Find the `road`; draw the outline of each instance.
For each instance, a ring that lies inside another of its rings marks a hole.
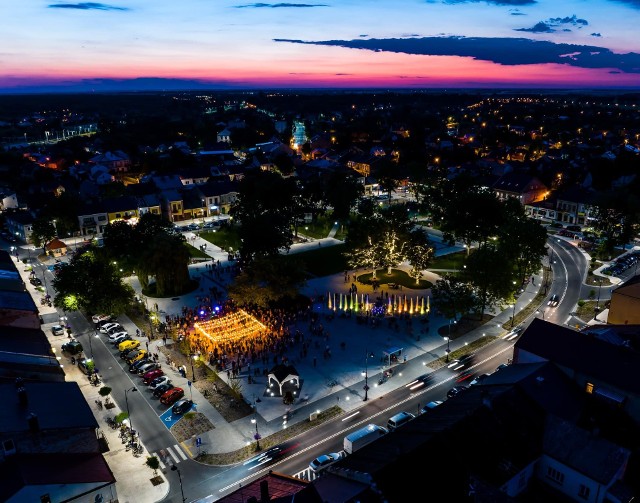
[[[381,386],[389,386],[389,392],[378,399],[369,401],[347,415],[323,424],[299,437],[260,453],[245,463],[230,467],[209,467],[191,460],[177,458],[186,500],[190,501],[211,496],[211,502],[270,469],[309,478],[308,463],[321,454],[341,451],[344,436],[361,426],[371,422],[384,426],[388,418],[401,410],[416,413],[429,401],[446,399],[446,391],[455,384],[470,382],[477,374],[490,373],[511,357],[517,334],[510,333],[507,338],[498,340],[478,351],[470,361],[451,365],[430,373],[425,369],[425,374],[409,385],[394,389],[393,377]],[[68,321],[75,335],[95,361],[101,375],[113,390],[111,395],[123,411],[129,409],[133,427],[138,430],[143,443],[148,452],[156,452],[178,444],[159,416],[166,410],[130,372],[104,334],[96,338],[93,324],[78,312],[68,313]],[[560,302],[557,308],[545,308],[544,315],[546,320],[560,325],[572,322],[571,312],[580,297],[586,275],[586,259],[580,250],[563,240],[550,238],[550,257],[555,280],[547,295],[558,293]],[[166,471],[172,488],[164,501],[183,502],[177,474]],[[40,268],[38,275],[42,274],[52,295],[51,282],[54,276],[47,268]],[[416,359],[408,364],[420,365]]]

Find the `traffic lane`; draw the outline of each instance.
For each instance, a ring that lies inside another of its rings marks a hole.
[[[170,407],[160,404],[159,400],[154,400],[152,394],[148,393],[147,388],[136,374],[128,373],[128,365],[119,356],[119,352],[108,340],[107,336],[100,334],[97,338],[92,336],[96,333],[95,326],[91,323],[79,312],[73,312],[68,315],[70,324],[77,335],[77,339],[82,342],[86,355],[88,348],[88,337],[93,337],[91,347],[93,351],[94,361],[104,384],[112,388],[111,396],[122,411],[126,411],[128,402],[131,418],[134,428],[138,431],[142,443],[150,453],[176,443],[175,439],[163,424],[159,416]],[[135,389],[138,391],[127,391],[125,400],[125,390]]]
[[[583,280],[586,276],[587,263],[582,252],[572,245],[564,241],[560,240],[556,245],[556,252],[561,266],[565,273],[565,284],[559,304],[552,313],[552,316],[550,320],[558,324],[565,324],[569,319],[574,308],[580,298],[580,294],[582,289]]]
[[[491,373],[502,363],[506,363],[511,357],[514,342],[495,341],[491,350],[480,351],[464,365],[456,369],[444,367],[432,373],[423,375],[405,386],[391,390],[386,394],[376,399],[368,401],[365,405],[345,416],[305,433],[303,446],[294,454],[276,463],[277,470],[285,473],[294,474],[306,469],[310,461],[323,454],[343,451],[343,437],[369,423],[385,426],[389,418],[400,411],[410,412],[417,415],[421,407],[433,400],[446,400],[447,391],[455,385],[466,384],[482,373]],[[426,384],[416,389],[415,385],[422,382]]]

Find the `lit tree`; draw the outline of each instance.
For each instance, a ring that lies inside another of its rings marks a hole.
[[[428,241],[427,233],[420,229],[415,229],[410,233],[405,255],[411,266],[409,275],[416,280],[416,285],[419,285],[423,272],[428,266],[434,255],[434,249]]]

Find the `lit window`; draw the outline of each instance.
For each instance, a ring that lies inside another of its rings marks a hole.
[[[591,383],[587,383],[586,386],[586,391],[588,394],[592,394],[594,390],[594,385]]]

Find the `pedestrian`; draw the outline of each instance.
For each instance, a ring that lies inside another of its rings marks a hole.
[[[231,375],[231,373],[229,369],[228,368],[226,372],[228,380],[230,381]]]
[[[145,342],[147,351],[149,350],[149,342],[147,341]]]
[[[164,335],[163,336],[163,342],[166,347],[167,344],[167,338],[166,334]]]

